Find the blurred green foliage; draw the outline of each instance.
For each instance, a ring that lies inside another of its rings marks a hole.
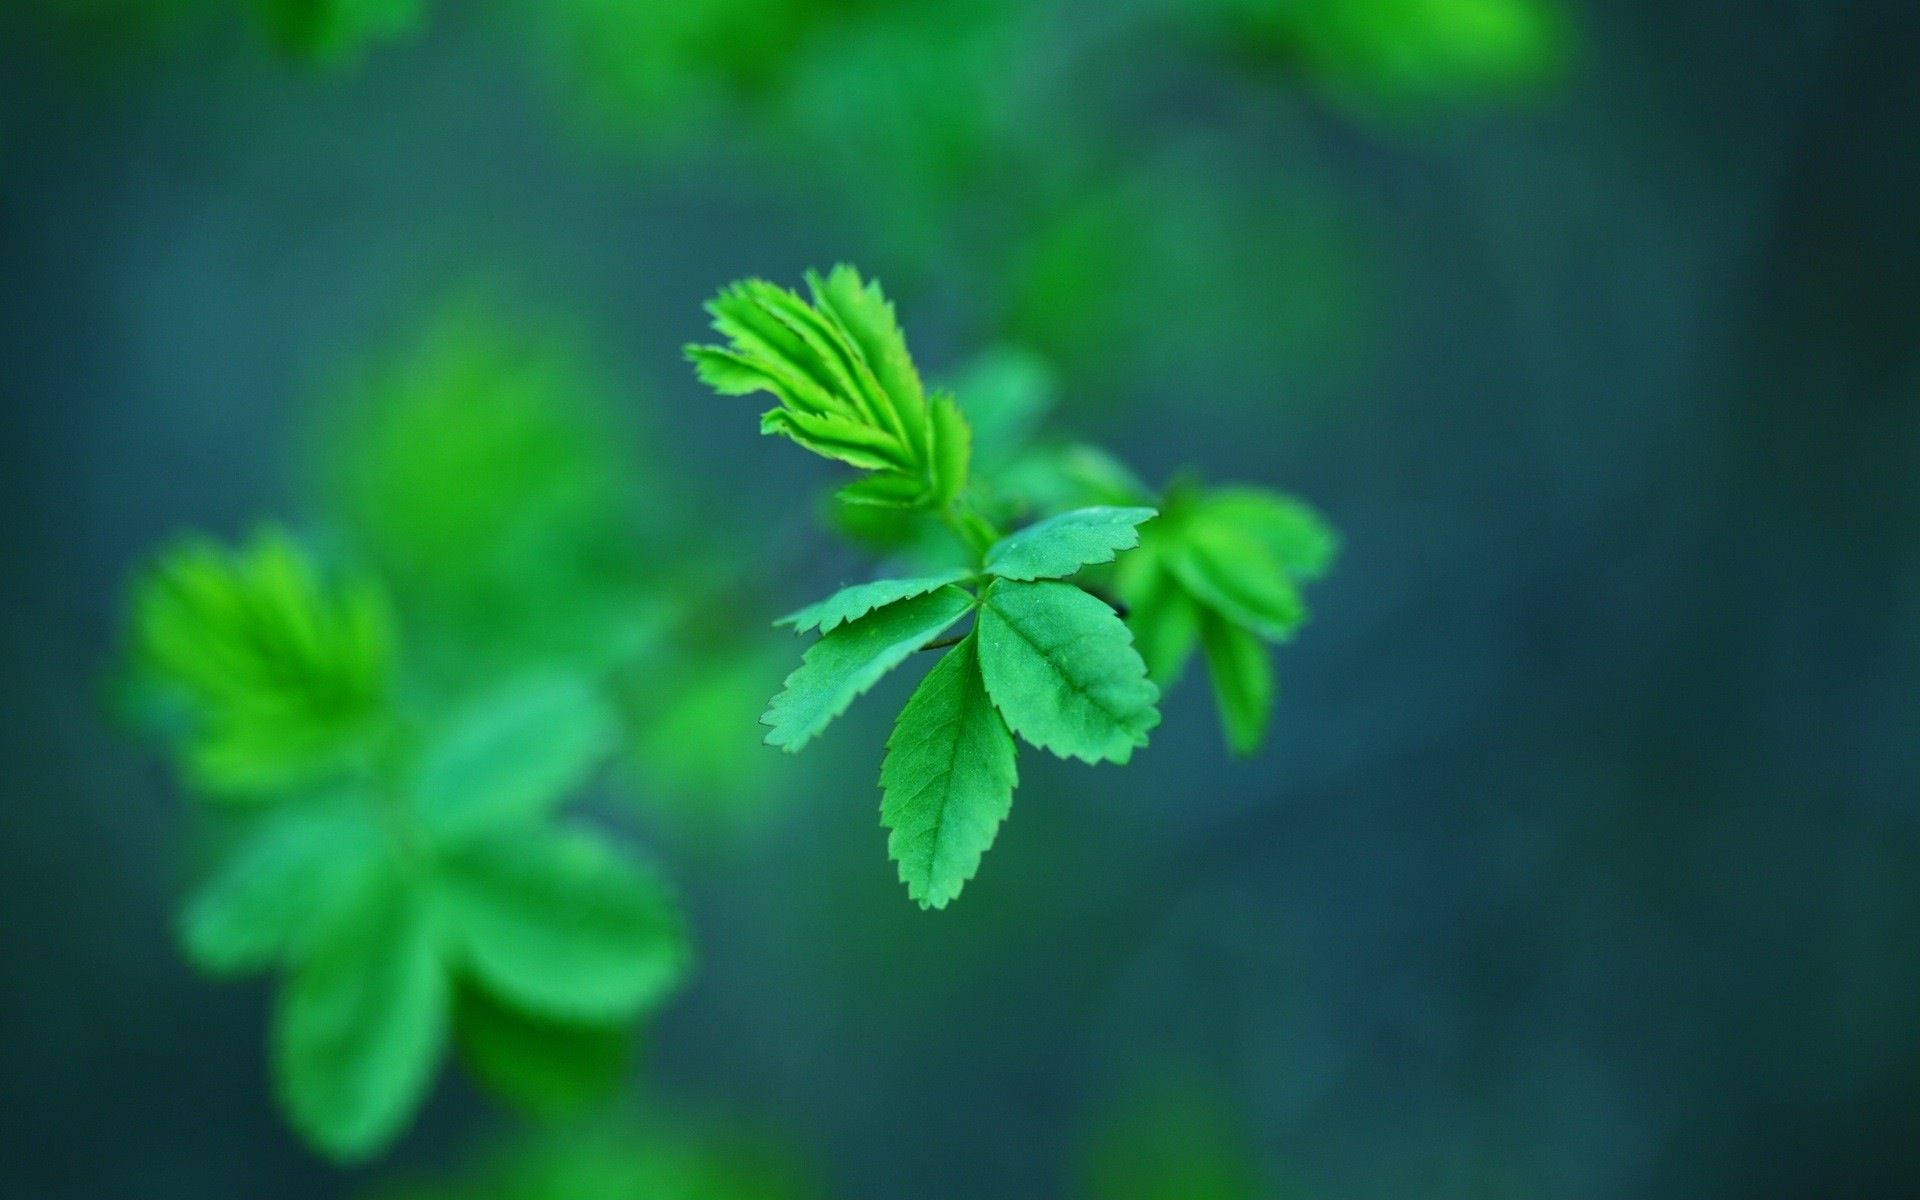
[[[356,53],[372,43],[393,39],[414,31],[424,19],[427,0],[247,0],[275,44],[294,56],[318,62],[336,61]]]
[[[715,1121],[653,1110],[610,1117],[493,1150],[461,1177],[449,1181],[402,1183],[374,1190],[368,1200],[817,1200],[820,1195],[806,1170],[774,1140],[746,1132],[740,1120]]]
[[[1533,91],[1554,80],[1567,64],[1571,41],[1566,15],[1550,0],[1196,0],[1197,7],[1216,35],[1247,57],[1296,66],[1337,101],[1381,111],[1414,114],[1440,104]]]
[[[196,537],[165,551],[134,587],[121,691],[124,714],[175,754],[184,783],[209,799],[217,853],[180,919],[188,955],[210,974],[283,972],[272,1046],[277,1089],[292,1122],[315,1146],[342,1158],[366,1158],[395,1138],[425,1095],[449,1044],[484,1088],[538,1116],[590,1108],[619,1086],[630,1060],[632,1022],[676,990],[689,958],[674,900],[619,840],[558,813],[613,767],[660,811],[705,824],[767,794],[768,774],[751,732],[759,701],[778,676],[768,649],[744,637],[736,567],[683,547],[694,525],[625,447],[576,344],[469,291],[332,392],[320,453],[321,532],[307,543],[271,529],[236,550]]]
[[[1305,1190],[1278,1186],[1265,1176],[1232,1106],[1219,1089],[1187,1074],[1171,1074],[1138,1081],[1117,1093],[1096,1116],[1083,1145],[1078,1174],[1078,1194],[1088,1200],[1305,1200]]]
[[[211,974],[285,971],[272,1037],[276,1087],[293,1124],[319,1148],[345,1159],[375,1154],[403,1128],[432,1082],[451,1027],[503,1093],[549,1105],[555,1084],[536,1095],[500,1063],[515,1022],[553,1026],[556,1037],[521,1037],[512,1045],[521,1073],[605,1075],[583,1042],[618,1053],[616,1027],[656,1005],[677,987],[688,957],[675,906],[661,883],[603,835],[553,818],[607,758],[619,733],[613,711],[577,674],[525,675],[448,711],[422,710],[393,695],[394,648],[383,611],[363,584],[342,600],[325,590],[313,562],[283,534],[263,534],[251,547],[231,553],[197,540],[165,554],[136,591],[131,657],[142,691],[173,696],[184,718],[170,730],[189,780],[221,794],[240,789],[259,802],[231,821],[227,849],[183,910],[180,931],[190,958]]]
[[[355,755],[366,755],[388,711],[394,671],[393,622],[384,593],[371,578],[356,577],[331,586],[286,535],[269,529],[232,554],[207,539],[190,539],[164,554],[135,600],[131,681],[143,707],[181,742],[184,767],[196,785],[214,795],[232,798],[259,797],[342,770]]]

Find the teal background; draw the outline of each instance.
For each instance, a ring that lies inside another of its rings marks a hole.
[[[782,777],[773,811],[737,837],[663,839],[660,855],[688,898],[702,969],[649,1034],[648,1092],[771,1128],[840,1196],[1063,1196],[1090,1129],[1136,1079],[1169,1069],[1208,1081],[1280,1195],[1341,1197],[1910,1196],[1920,1178],[1920,248],[1916,13],[1895,1],[1627,2],[1574,7],[1578,60],[1548,95],[1417,119],[1364,117],[1285,77],[1258,82],[1145,37],[1101,49],[1078,96],[1128,160],[1148,146],[1197,178],[1233,175],[1227,244],[1255,246],[1307,206],[1334,265],[1213,274],[1096,360],[1065,365],[1063,426],[1106,442],[1156,480],[1185,465],[1307,496],[1345,533],[1347,549],[1300,640],[1279,653],[1280,702],[1267,748],[1249,762],[1225,758],[1199,678],[1173,693],[1151,749],[1123,771],[1024,758],[1013,818],[961,902],[937,915],[910,906],[885,859],[872,780],[895,683]],[[848,260],[889,282],[922,365],[940,374],[996,335],[991,280],[957,225],[889,231],[864,200],[733,136],[641,151],[586,133],[499,28],[443,12],[420,35],[320,72],[292,67],[237,24],[102,57],[18,18],[0,22],[0,547],[0,1180],[30,1196],[349,1195],[380,1172],[341,1174],[305,1152],[273,1112],[263,1059],[267,989],[197,980],[171,944],[187,809],[160,764],[109,727],[101,698],[129,573],[156,542],[187,527],[235,534],[308,503],[296,464],[329,378],[477,272],[578,323],[643,438],[715,509],[708,536],[724,543],[831,479],[831,470],[754,433],[752,405],[706,394],[678,357],[720,282]],[[451,1079],[394,1158],[430,1169],[510,1123]],[[858,557],[833,548],[773,583],[768,617],[859,573]],[[1216,291],[1248,325],[1180,321]],[[1026,182],[960,175],[968,197]]]

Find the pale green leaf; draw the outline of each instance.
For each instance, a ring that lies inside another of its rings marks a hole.
[[[145,578],[134,596],[134,670],[150,693],[170,698],[184,718],[184,757],[195,783],[221,797],[250,797],[291,789],[337,772],[364,747],[383,717],[392,674],[392,621],[382,592],[366,577],[329,582],[300,547],[283,534],[268,529],[237,550],[198,538],[169,549]]]
[[[954,399],[948,395],[936,395],[930,403],[930,436],[932,441],[928,470],[929,480],[927,506],[936,509],[944,509],[954,504],[964,491],[967,483],[972,449],[970,427]]]
[[[454,1038],[463,1066],[483,1088],[538,1118],[557,1119],[571,1116],[611,1097],[619,1088],[632,1058],[633,1036],[626,1022],[597,1024],[563,1022],[526,1013],[500,1002],[483,989],[464,985],[460,990],[454,1017]]]
[[[328,897],[350,889],[378,850],[377,831],[359,812],[332,805],[322,809],[300,807],[270,812],[246,837],[184,907],[178,928],[187,954],[199,968],[213,974],[238,974],[266,969],[299,948]]]
[[[842,624],[857,619],[878,608],[931,592],[966,579],[971,573],[963,568],[942,573],[906,579],[886,579],[846,587],[823,600],[780,618],[774,624],[781,626],[791,626],[798,634],[816,628],[824,635]]]
[[[1234,527],[1196,520],[1189,521],[1179,541],[1166,552],[1166,564],[1184,587],[1204,605],[1271,640],[1288,638],[1304,620],[1307,612],[1297,587],[1260,543]]]
[[[1089,507],[1063,513],[1039,522],[1002,539],[987,551],[985,566],[989,572],[1013,580],[1029,580],[1069,576],[1087,565],[1112,562],[1119,551],[1139,545],[1138,526],[1156,515],[1154,508]]]
[[[1339,551],[1339,537],[1310,507],[1291,497],[1257,488],[1227,488],[1208,494],[1199,507],[1200,521],[1228,527],[1259,543],[1277,564],[1295,580],[1310,581],[1324,576]]]
[[[1178,679],[1198,641],[1202,609],[1157,561],[1157,556],[1144,549],[1126,561],[1145,556],[1156,560],[1140,572],[1122,572],[1133,577],[1133,584],[1120,589],[1130,608],[1125,622],[1133,632],[1137,648],[1147,666],[1150,679],[1164,689]]]
[[[827,634],[806,651],[801,667],[791,674],[761,720],[771,728],[765,742],[793,753],[801,748],[893,668],[960,619],[973,607],[974,598],[961,589],[952,585],[880,608]]]
[[[881,773],[883,823],[890,830],[889,851],[911,896],[924,907],[941,908],[957,896],[976,870],[1009,810],[1017,777],[1014,739],[987,694],[979,672],[975,635],[971,634],[934,666],[904,707],[889,741]]]
[[[278,1091],[292,1123],[317,1147],[338,1159],[355,1160],[372,1156],[394,1138],[421,1102],[433,1077],[445,1041],[450,990],[424,899],[415,885],[384,872],[326,917],[281,995],[273,1034]]]
[[[496,833],[450,850],[444,858],[442,894],[450,934],[472,979],[515,1007],[561,1019],[596,1022],[629,1017],[662,1001],[684,979],[689,957],[686,936],[672,898],[659,879],[625,857],[603,839],[583,831],[533,827]]]
[[[551,810],[580,788],[611,752],[618,737],[617,720],[607,703],[581,680],[567,674],[541,674],[511,681],[455,716],[423,753],[414,781],[413,799],[422,818],[439,836],[450,837],[525,819]]]
[[[883,472],[892,477],[857,485],[843,496],[851,502],[939,509],[949,506],[965,489],[970,443],[969,427],[950,397],[927,397],[891,306],[877,283],[863,281],[857,272],[843,264],[824,276],[807,273],[811,301],[763,280],[745,280],[722,290],[708,306],[715,330],[728,339],[727,346],[688,346],[686,352],[701,379],[725,395],[770,391],[781,405],[762,415],[761,432],[783,436],[812,451],[863,470]]]
[[[1200,622],[1200,634],[1213,691],[1228,744],[1238,754],[1251,754],[1259,746],[1271,708],[1273,697],[1273,677],[1265,646],[1254,633],[1216,613],[1203,613]]]
[[[1125,762],[1159,722],[1158,690],[1150,681],[1127,627],[1106,604],[1073,585],[1054,581],[1021,582],[996,581],[985,594],[977,627],[980,663],[987,690],[1013,730],[1026,740],[1063,757]]]

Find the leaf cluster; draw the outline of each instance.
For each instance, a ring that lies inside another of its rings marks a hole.
[[[136,596],[136,654],[159,687],[176,687],[190,713],[182,755],[192,769],[203,769],[207,743],[272,749],[260,761],[301,767],[297,785],[277,771],[270,787],[223,799],[238,814],[231,846],[181,912],[180,936],[191,959],[210,974],[282,973],[271,1044],[277,1091],[291,1121],[316,1146],[343,1159],[367,1157],[395,1137],[425,1096],[449,1043],[457,1043],[480,1082],[539,1111],[588,1095],[618,1075],[628,1023],[669,996],[684,974],[689,954],[677,910],[663,882],[601,833],[558,818],[558,809],[604,766],[619,737],[617,718],[589,684],[564,672],[516,679],[416,729],[372,688],[343,689],[339,679],[385,678],[391,671],[388,640],[330,636],[361,628],[361,610],[325,587],[318,569],[282,534],[264,534],[253,546],[229,553],[198,541],[162,558]],[[340,694],[352,695],[353,757],[338,754]],[[382,646],[382,655],[348,656],[341,647]]]
[[[835,494],[839,523],[919,569],[848,587],[777,622],[820,634],[763,715],[769,745],[798,752],[879,681],[922,650],[946,649],[898,715],[881,769],[882,817],[903,884],[923,907],[945,907],[972,877],[1008,813],[1017,781],[1016,738],[1061,757],[1124,764],[1159,722],[1160,683],[1174,680],[1198,641],[1205,646],[1232,745],[1246,752],[1258,743],[1272,692],[1263,641],[1287,637],[1305,616],[1296,583],[1323,572],[1333,553],[1332,537],[1302,505],[1249,488],[1202,495],[1185,486],[1168,496],[1169,516],[1156,520],[1159,503],[1126,467],[1093,446],[1040,443],[1036,432],[1050,397],[1044,373],[1020,357],[1002,354],[977,371],[933,428],[968,454],[911,456],[917,426],[887,414],[916,411],[922,389],[890,306],[849,267],[808,276],[813,302],[753,280],[725,289],[709,308],[730,345],[688,347],[699,377],[725,395],[771,391],[782,403],[763,418],[762,429],[872,474]]]

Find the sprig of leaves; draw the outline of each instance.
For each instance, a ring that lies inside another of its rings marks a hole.
[[[136,593],[133,657],[151,690],[173,696],[185,717],[175,733],[191,779],[204,777],[207,761],[250,764],[214,778],[263,780],[228,852],[183,909],[179,932],[189,957],[216,976],[279,970],[284,976],[271,1038],[277,1091],[292,1123],[317,1147],[341,1159],[366,1158],[393,1140],[425,1097],[451,1039],[487,1086],[540,1112],[617,1080],[629,1021],[661,1003],[678,985],[689,963],[685,932],[666,885],[602,834],[558,815],[617,749],[618,720],[594,687],[565,671],[519,676],[415,729],[390,704],[395,649],[366,583],[335,589],[287,536],[269,533],[239,552],[196,540],[162,559]]]
[[[999,354],[971,376],[973,397],[926,399],[890,303],[849,266],[806,278],[812,302],[762,280],[733,284],[707,306],[728,345],[686,348],[700,378],[724,395],[772,392],[781,404],[763,416],[762,429],[870,474],[837,493],[839,523],[924,569],[852,585],[777,622],[819,635],[763,716],[769,744],[794,753],[808,744],[859,697],[921,650],[948,648],[901,709],[881,767],[882,819],[903,884],[923,907],[942,908],[961,893],[1006,818],[1018,779],[1016,737],[1062,758],[1125,764],[1160,722],[1159,697],[1199,644],[1206,652],[1232,747],[1248,752],[1259,742],[1273,691],[1263,642],[1289,636],[1306,614],[1296,584],[1323,571],[1334,553],[1333,537],[1302,505],[1250,488],[1207,494],[1177,487],[1160,517],[1159,503],[1126,467],[1094,447],[1039,445],[1034,434],[1051,397],[1044,371],[1018,355]]]
[[[771,392],[780,404],[762,415],[761,432],[783,436],[817,454],[870,473],[840,491],[845,500],[884,507],[946,509],[957,500],[966,483],[971,431],[950,394],[926,395],[891,306],[878,284],[865,283],[854,269],[842,264],[823,277],[811,272],[805,277],[812,304],[795,293],[762,280],[743,280],[722,291],[708,305],[714,329],[728,339],[728,345],[691,345],[685,350],[701,379],[724,396]]]

